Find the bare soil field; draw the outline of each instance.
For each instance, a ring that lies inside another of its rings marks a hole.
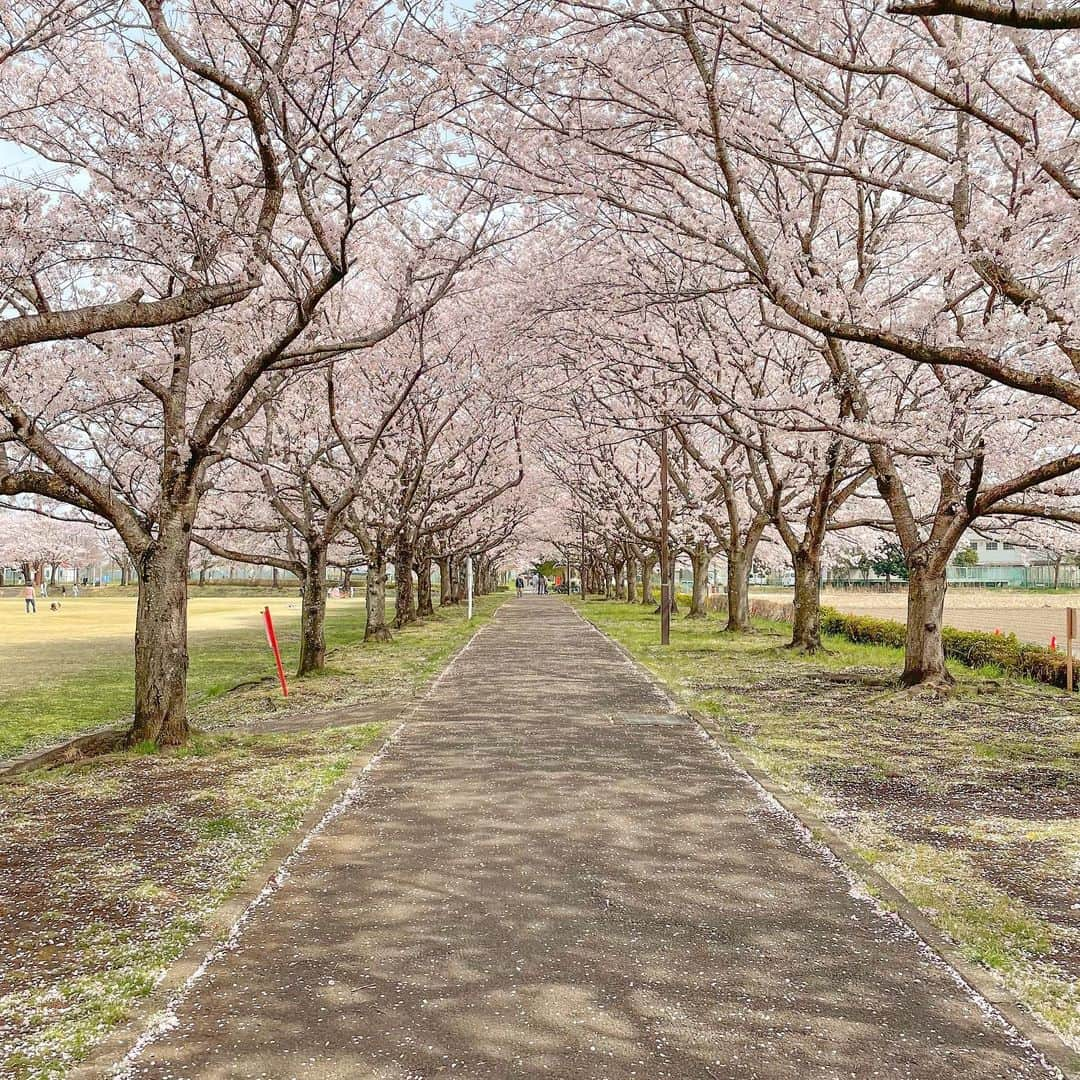
[[[1066,607],[1080,607],[1080,592],[1045,594],[1003,590],[954,588],[948,592],[946,602],[946,622],[957,629],[991,632],[998,628],[1003,634],[1015,633],[1020,640],[1047,647],[1054,635],[1059,649],[1064,649]],[[828,590],[823,590],[822,603],[842,611],[904,622],[906,613],[906,594],[902,591],[885,593],[867,590]],[[790,601],[790,591],[755,589],[753,595]]]

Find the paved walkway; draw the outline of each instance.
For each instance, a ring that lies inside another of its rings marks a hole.
[[[889,921],[849,894],[847,884],[688,722],[655,722],[670,707],[648,680],[558,598],[511,600],[439,682],[387,756],[367,775],[364,796],[310,847],[283,888],[255,914],[235,950],[214,963],[178,1011],[178,1026],[147,1048],[134,1069],[137,1077],[428,1080],[447,1077],[693,1080],[1046,1077],[1040,1066]]]

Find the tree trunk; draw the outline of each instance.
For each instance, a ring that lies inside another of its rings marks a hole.
[[[752,630],[749,610],[749,575],[752,563],[752,556],[744,549],[733,549],[728,546],[727,586],[728,620],[725,628],[727,631],[744,633]]]
[[[412,574],[413,557],[412,552],[404,542],[398,542],[394,559],[396,591],[394,627],[399,629],[417,620],[415,593]]]
[[[369,560],[366,583],[366,620],[364,642],[372,640],[386,642],[393,639],[386,621],[386,589],[387,577],[385,556],[382,551],[376,551]]]
[[[691,552],[691,560],[693,583],[691,605],[686,617],[690,619],[699,619],[707,617],[707,605],[708,572],[711,559],[703,544],[699,542]]]
[[[127,559],[125,559],[120,563],[121,574],[120,587],[126,587],[129,582],[129,572]]]
[[[418,560],[416,565],[417,579],[417,615],[422,618],[433,615],[432,579],[431,581],[432,561],[431,557],[425,557]]]
[[[617,562],[614,565],[614,579],[615,583],[614,594],[616,601],[625,601],[627,597],[625,586],[625,579],[624,575],[625,567],[625,563]]]
[[[820,609],[820,551],[799,547],[792,557],[795,577],[794,606],[792,629],[792,639],[788,647],[810,654],[817,653],[821,648]]]
[[[651,606],[656,602],[653,590],[653,577],[657,560],[654,558],[645,558],[642,562],[642,595],[641,604]]]
[[[446,556],[436,559],[436,565],[438,566],[440,578],[440,606],[449,606],[452,602],[452,587],[450,565],[450,558]]]
[[[907,687],[929,685],[948,689],[955,681],[946,668],[942,635],[944,603],[947,585],[944,566],[912,569],[908,587],[907,629],[904,670],[900,682]]]
[[[205,586],[206,582],[207,572],[207,568],[204,566],[200,568],[199,573],[198,584],[200,587]]]
[[[297,675],[302,676],[324,669],[326,652],[325,641],[326,585],[327,553],[325,546],[309,547],[302,583],[301,648]]]
[[[353,568],[347,566],[343,571],[342,585],[341,587],[343,592],[348,595],[352,585]]]
[[[169,514],[162,522],[160,533],[141,558],[135,633],[135,703],[133,723],[125,739],[128,746],[150,741],[160,746],[180,746],[188,739],[189,729],[186,708],[186,680],[188,668],[187,631],[188,583],[190,532],[189,523]]]
[[[626,565],[626,576],[627,598],[628,603],[637,603],[637,584],[638,564],[636,558],[632,555],[628,555]]]
[[[280,580],[280,572],[279,568],[275,566],[276,567],[272,567],[272,586],[275,591],[279,591],[281,587]]]

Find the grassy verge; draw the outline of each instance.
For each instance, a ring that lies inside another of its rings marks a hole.
[[[717,620],[674,622],[670,648],[658,645],[658,620],[639,606],[596,601],[577,604],[581,612],[653,671],[685,705],[713,717],[718,729],[779,783],[804,798],[971,958],[994,971],[1031,1010],[1080,1049],[1080,709],[1061,692],[1024,682],[1001,682],[957,665],[958,693],[940,702],[896,692],[896,678],[903,661],[899,650],[829,638],[827,654],[807,659],[784,650],[788,627],[760,622],[754,635],[726,635]]]
[[[272,684],[248,686],[206,701],[195,717],[200,731],[185,749],[167,753],[127,753],[23,777],[0,788],[0,1075],[15,1080],[51,1080],[62,1076],[152,988],[159,974],[204,927],[206,918],[264,860],[275,842],[296,828],[308,809],[386,729],[381,722],[364,722],[371,706],[402,701],[444,667],[451,654],[492,614],[502,597],[481,599],[475,620],[468,624],[461,609],[442,611],[383,645],[346,644],[331,655],[327,674],[297,683],[286,707],[272,691]],[[355,717],[333,716],[331,726],[305,725],[315,709],[356,705]],[[268,730],[266,724],[297,721],[295,730]]]

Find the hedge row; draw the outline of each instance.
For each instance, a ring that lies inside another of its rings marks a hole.
[[[945,627],[943,631],[944,650],[947,657],[974,668],[992,665],[1007,674],[1023,676],[1064,689],[1066,685],[1066,659],[1063,654],[1020,642],[1015,634],[1003,635]],[[901,622],[845,613],[824,606],[821,611],[821,632],[847,637],[854,642],[905,648],[906,628]],[[1078,665],[1074,665],[1074,686],[1078,680]]]

